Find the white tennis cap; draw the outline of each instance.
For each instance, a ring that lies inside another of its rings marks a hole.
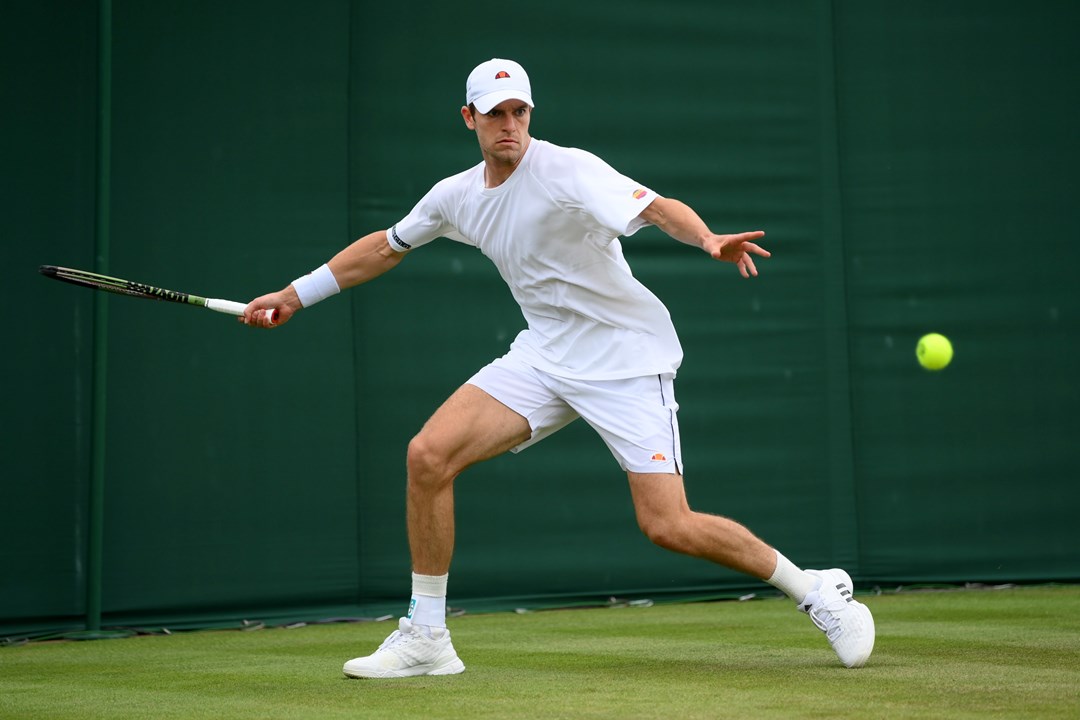
[[[480,64],[469,75],[466,86],[466,104],[473,104],[480,113],[486,113],[501,102],[510,99],[519,99],[534,107],[528,75],[520,64],[511,60],[496,58]]]

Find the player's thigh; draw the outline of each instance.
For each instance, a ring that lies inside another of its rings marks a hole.
[[[656,522],[678,518],[681,514],[689,511],[683,478],[679,473],[640,473],[629,471],[627,475],[638,524],[644,529]]]
[[[522,416],[479,388],[467,383],[454,392],[433,414],[410,445],[410,459],[419,454],[418,460],[435,463],[458,472],[468,466],[499,455],[528,440],[531,434],[529,422]]]

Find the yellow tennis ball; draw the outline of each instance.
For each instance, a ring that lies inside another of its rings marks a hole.
[[[917,359],[924,368],[935,371],[943,369],[950,363],[953,356],[953,350],[952,345],[948,338],[938,333],[929,333],[919,339],[916,350]]]

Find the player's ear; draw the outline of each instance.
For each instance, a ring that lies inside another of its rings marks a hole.
[[[468,129],[475,130],[475,123],[472,106],[462,106],[461,110],[461,114]]]

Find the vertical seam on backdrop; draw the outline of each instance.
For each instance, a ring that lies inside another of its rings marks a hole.
[[[351,326],[353,331],[352,354],[352,369],[354,413],[354,480],[355,496],[354,509],[356,566],[354,598],[357,603],[363,602],[363,585],[361,572],[363,544],[362,540],[361,461],[364,455],[361,446],[361,394],[364,386],[361,380],[362,360],[358,346],[359,339],[364,337],[360,330],[361,317],[352,293],[349,300]],[[344,159],[345,181],[345,234],[347,243],[351,236],[353,223],[352,210],[352,169],[353,143],[352,120],[353,98],[352,88],[353,48],[353,2],[349,0],[347,4],[347,16],[344,24],[346,36],[346,61],[344,94],[345,104],[345,146]]]
[[[827,0],[822,4],[828,16],[823,23],[829,37],[824,60],[830,64],[823,76],[831,84],[822,105],[823,143],[822,154],[827,174],[825,178],[827,207],[823,208],[823,213],[835,212],[835,240],[833,252],[829,252],[830,237],[826,237],[826,269],[832,259],[839,276],[839,289],[827,301],[827,311],[834,314],[832,321],[826,316],[826,328],[833,324],[834,330],[828,333],[828,352],[842,364],[841,370],[830,374],[843,398],[834,405],[827,403],[831,416],[843,414],[845,422],[838,430],[842,437],[831,439],[828,445],[830,449],[829,466],[834,474],[833,491],[843,490],[848,502],[834,502],[835,513],[832,536],[834,555],[851,551],[856,573],[860,567],[859,524],[854,455],[854,408],[851,378],[851,336],[848,318],[849,300],[845,246],[845,220],[842,176],[843,158],[840,130],[840,85],[838,58],[838,39],[836,30],[837,0]],[[845,522],[850,523],[848,532],[838,532]]]
[[[844,337],[848,379],[847,387],[848,441],[850,464],[850,483],[854,513],[854,530],[856,571],[860,573],[862,564],[859,504],[859,485],[856,473],[855,403],[851,375],[853,363],[850,317],[851,299],[846,261],[847,257],[846,241],[847,237],[846,209],[847,205],[844,191],[845,163],[842,130],[839,44],[840,40],[837,31],[837,0],[830,0],[830,18],[832,45],[832,56],[835,148],[836,152],[836,194],[838,203],[842,256],[844,260],[841,276],[845,325]]]
[[[106,466],[108,323],[108,298],[106,293],[96,293],[94,298],[93,361],[91,399],[91,443],[88,503],[85,593],[85,625],[87,630],[95,631],[100,629],[103,610],[102,594],[104,554],[104,534]],[[100,0],[98,4],[98,109],[96,209],[94,244],[95,255],[94,266],[97,272],[107,272],[109,266],[111,219],[112,51],[112,0]]]
[[[831,47],[833,80],[834,126],[836,161],[835,179],[837,184],[836,192],[839,216],[842,257],[846,262],[842,264],[841,281],[844,311],[844,339],[848,380],[846,390],[848,418],[848,444],[850,463],[850,485],[852,496],[856,571],[860,573],[862,565],[859,502],[859,487],[855,459],[856,453],[854,392],[851,380],[851,370],[853,363],[850,317],[851,299],[846,261],[847,257],[847,244],[846,201],[844,189],[845,163],[842,130],[839,44],[840,40],[837,30],[837,0],[830,0]]]

